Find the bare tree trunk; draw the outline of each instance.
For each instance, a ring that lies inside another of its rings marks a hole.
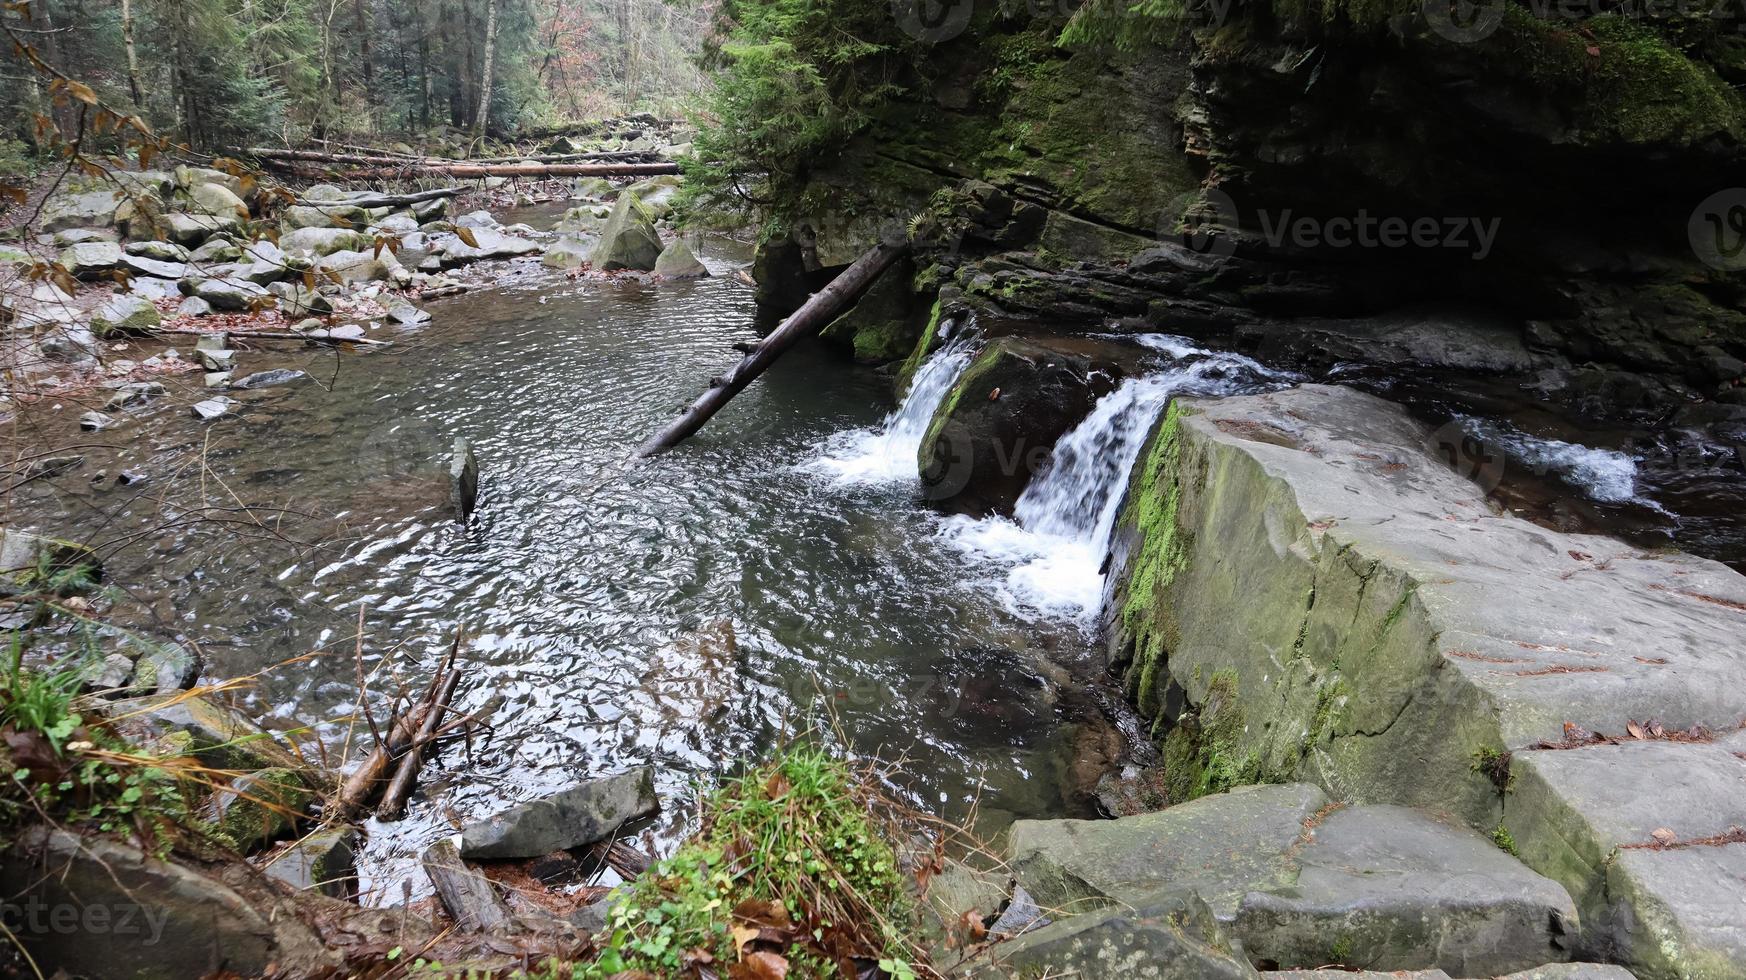
[[[364,99],[372,131],[376,131],[376,101],[373,83],[373,75],[371,33],[373,25],[366,9],[366,0],[354,0],[353,7],[355,28],[358,34],[359,56],[362,64],[364,88]]]
[[[497,19],[499,0],[487,0],[487,22],[483,68],[479,102],[474,124],[475,132],[482,134],[486,131],[490,108],[497,30]]]
[[[866,252],[785,320],[727,374],[713,380],[710,388],[675,420],[640,446],[639,455],[650,456],[671,448],[695,433],[715,414],[790,348],[804,338],[821,330],[909,248],[906,244],[881,243]]]
[[[134,35],[134,22],[132,14],[132,0],[121,0],[121,23],[124,45],[126,72],[131,101],[136,108],[143,107],[143,100]]]

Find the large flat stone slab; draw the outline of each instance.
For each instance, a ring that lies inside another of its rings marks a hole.
[[[1569,959],[1577,925],[1576,906],[1561,885],[1534,872],[1476,831],[1424,812],[1391,805],[1339,807],[1312,784],[1242,787],[1155,813],[1106,821],[1018,821],[1012,831],[1008,863],[1021,886],[1054,913],[1139,907],[1165,891],[1196,894],[1254,964],[1306,969],[1330,964],[1378,970],[1442,970],[1453,976],[1491,976]]]
[[[1111,909],[1075,916],[991,947],[987,960],[964,972],[977,976],[1109,978],[1142,977],[1152,980],[1249,980],[1259,975],[1237,952],[1208,908],[1190,893],[1169,893],[1145,898],[1131,909]]]
[[[1258,887],[1289,884],[1297,874],[1287,855],[1304,837],[1308,825],[1329,800],[1319,788],[1305,784],[1245,787],[1161,811],[1113,820],[1020,820],[1013,825],[1008,848],[1010,866],[1022,885],[1042,908],[1067,912],[1134,904],[1169,884],[1192,885],[1217,916],[1231,920],[1244,894]]]
[[[1704,894],[1740,887],[1730,844],[1676,888],[1637,868],[1667,861],[1667,851],[1628,853],[1608,866],[1570,854],[1607,854],[1618,844],[1599,814],[1600,784],[1646,808],[1658,804],[1664,787],[1726,782],[1740,759],[1715,753],[1680,753],[1651,779],[1583,768],[1526,795],[1521,786],[1538,777],[1535,744],[1563,741],[1567,725],[1626,739],[1629,722],[1658,718],[1669,732],[1700,725],[1729,732],[1746,716],[1746,578],[1717,563],[1673,552],[1645,551],[1607,537],[1559,533],[1494,510],[1470,475],[1490,477],[1494,462],[1464,457],[1458,439],[1443,439],[1388,402],[1348,389],[1312,385],[1263,395],[1178,402],[1158,429],[1137,467],[1117,541],[1112,639],[1132,692],[1163,738],[1176,798],[1260,779],[1307,779],[1344,801],[1394,803],[1444,810],[1485,834],[1504,824],[1530,866],[1565,884],[1586,916],[1582,952],[1624,951],[1626,965],[1644,976],[1746,976],[1746,956],[1725,920],[1712,921]],[[1656,941],[1644,942],[1641,924],[1653,921]]]

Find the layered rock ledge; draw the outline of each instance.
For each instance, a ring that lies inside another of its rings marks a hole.
[[[1110,633],[1127,685],[1163,743],[1174,801],[1256,782],[1310,781],[1340,802],[1401,804],[1448,815],[1484,834],[1569,891],[1578,911],[1577,958],[1624,962],[1640,977],[1738,977],[1746,968],[1746,637],[1746,579],[1720,564],[1673,552],[1651,552],[1606,537],[1559,533],[1494,510],[1482,489],[1436,455],[1432,433],[1396,406],[1354,390],[1308,385],[1286,391],[1214,401],[1180,400],[1159,425],[1135,473],[1116,542]]]

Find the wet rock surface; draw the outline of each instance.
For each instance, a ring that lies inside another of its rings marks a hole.
[[[1746,719],[1746,654],[1738,640],[1746,579],[1718,564],[1675,553],[1645,552],[1608,538],[1558,533],[1491,510],[1480,487],[1432,455],[1430,433],[1395,406],[1348,389],[1305,386],[1274,394],[1179,402],[1160,426],[1134,477],[1120,541],[1121,579],[1113,608],[1116,647],[1142,709],[1160,718],[1174,799],[1229,780],[1308,777],[1341,797],[1431,807],[1512,844],[1529,867],[1565,886],[1581,913],[1573,951],[1612,956],[1644,975],[1724,975],[1746,961],[1738,908],[1720,897],[1738,884],[1741,844],[1725,842],[1729,826],[1746,824],[1738,792],[1719,790],[1746,777],[1746,763],[1710,743]],[[1638,778],[1588,761],[1650,759]],[[1703,846],[1657,847],[1656,828]]]
[[[470,859],[533,857],[606,839],[627,826],[656,812],[659,806],[653,791],[652,770],[645,768],[617,775],[591,780],[544,798],[524,803],[485,820],[468,825],[463,831],[460,856]]]

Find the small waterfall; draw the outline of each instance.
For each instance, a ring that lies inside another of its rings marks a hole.
[[[1207,351],[1170,335],[1152,335],[1137,339],[1169,360],[1160,370],[1128,380],[1102,399],[1082,422],[1059,440],[1045,469],[1034,478],[1015,506],[1015,520],[949,518],[943,535],[978,558],[1005,568],[1004,578],[991,582],[1009,605],[1080,617],[1091,615],[1101,601],[1104,579],[1100,571],[1133,467],[1156,420],[1177,395],[1224,395],[1261,390],[1286,377],[1240,355]]]
[[[902,404],[875,430],[855,430],[833,438],[813,466],[843,484],[865,484],[912,481],[918,478],[917,454],[934,413],[973,358],[970,331],[965,330],[927,358],[917,369]]]

